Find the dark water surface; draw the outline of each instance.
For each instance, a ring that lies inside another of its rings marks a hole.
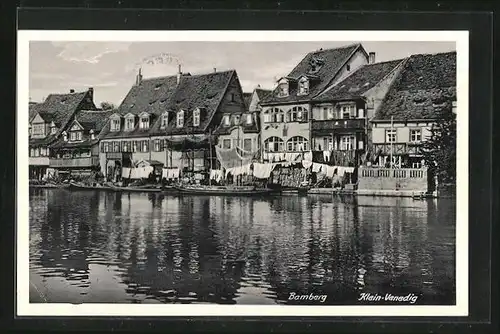
[[[327,294],[326,304],[352,304],[365,303],[357,300],[362,292],[401,295],[412,293],[418,296],[417,304],[455,304],[455,200],[422,201],[400,198],[346,197],[323,195],[302,197],[294,196],[251,198],[203,196],[172,196],[153,194],[126,194],[105,192],[31,189],[30,195],[30,302],[185,303],[254,304],[299,303],[288,299],[290,294]]]

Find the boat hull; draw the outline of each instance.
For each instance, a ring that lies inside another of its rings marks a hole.
[[[228,196],[255,196],[269,194],[273,191],[270,189],[257,189],[253,187],[243,187],[239,188],[233,187],[176,187],[176,189],[182,194],[207,195]]]

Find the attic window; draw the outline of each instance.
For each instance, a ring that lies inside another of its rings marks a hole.
[[[184,125],[184,111],[182,110],[177,113],[177,115],[176,124],[177,128],[182,128]]]
[[[193,126],[199,126],[200,124],[200,111],[199,109],[195,109],[193,113]]]
[[[134,118],[133,116],[126,118],[125,126],[125,130],[128,131],[129,131],[133,130],[135,125]]]
[[[142,129],[149,129],[149,120],[150,120],[149,116],[141,116],[140,121],[139,127]]]
[[[51,129],[50,133],[52,134],[56,134],[57,130],[58,129],[54,126],[52,126]]]
[[[168,124],[168,113],[164,113],[161,117],[162,117],[161,124],[161,128],[166,128]]]
[[[347,64],[346,67],[347,71],[350,71],[350,64]]]
[[[155,86],[155,90],[158,90],[162,85],[163,84],[158,84]]]
[[[309,94],[309,82],[308,78],[304,77],[300,79],[298,86],[298,95],[305,95]]]
[[[289,84],[287,80],[285,79],[284,79],[280,81],[278,85],[278,96],[281,97],[285,97],[289,95]]]
[[[230,119],[229,115],[225,115],[223,121],[224,126],[229,126],[230,124]]]
[[[310,61],[309,64],[310,65],[309,72],[310,74],[316,73],[320,70],[324,63],[324,60],[316,56],[313,56]]]
[[[111,120],[111,131],[113,132],[120,131],[120,119],[118,118],[116,118]]]

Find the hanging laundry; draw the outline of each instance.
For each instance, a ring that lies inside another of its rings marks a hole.
[[[122,169],[122,178],[129,178],[131,170],[130,168],[124,167]]]
[[[317,163],[313,163],[312,168],[312,172],[320,172],[321,170],[322,165]]]
[[[276,165],[275,164],[263,163],[265,164],[258,163],[254,163],[253,166],[253,175],[257,178],[262,179],[266,179],[270,177],[271,173]]]
[[[302,166],[306,169],[309,169],[313,164],[312,162],[307,160],[303,160],[302,162]]]
[[[331,151],[326,150],[328,151],[323,151],[323,158],[325,162],[329,162],[330,160],[331,155]]]
[[[242,169],[242,174],[245,175],[252,175],[251,164],[246,164],[248,165],[245,165],[241,167]]]
[[[130,173],[130,179],[139,179],[141,178],[139,169],[137,168],[131,168]]]
[[[313,162],[312,161],[313,157],[312,151],[309,151],[305,153],[304,156],[304,160],[309,161]]]
[[[330,178],[333,178],[334,175],[336,170],[337,170],[337,168],[333,166],[326,166],[326,176]]]
[[[210,175],[210,179],[214,180],[218,182],[219,181],[223,178],[223,171],[221,170],[211,170]]]
[[[353,173],[354,171],[354,167],[345,167],[345,172],[348,173]]]

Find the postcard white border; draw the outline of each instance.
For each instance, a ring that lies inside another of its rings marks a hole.
[[[467,316],[469,291],[468,272],[468,178],[469,173],[468,158],[468,101],[469,35],[468,31],[205,31],[75,31],[19,30],[17,46],[17,169],[17,279],[16,284],[18,316],[357,316]],[[29,69],[29,45],[30,41],[182,41],[353,41],[443,41],[456,42],[457,59],[457,171],[456,280],[456,306],[303,306],[278,305],[274,306],[258,305],[176,305],[106,304],[89,303],[77,305],[58,303],[29,303],[29,240],[28,133]]]

